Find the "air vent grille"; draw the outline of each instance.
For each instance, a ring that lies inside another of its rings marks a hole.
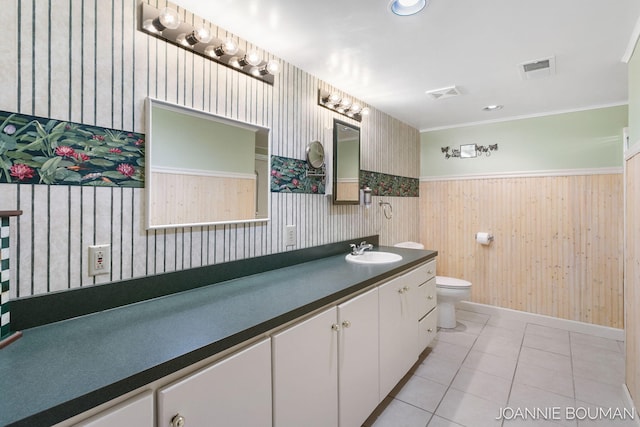
[[[433,99],[437,100],[452,97],[461,95],[461,93],[456,86],[451,86],[449,87],[428,91],[424,92]]]
[[[531,79],[548,77],[555,73],[555,57],[548,57],[550,58],[545,58],[527,62],[522,64],[520,64],[519,68],[522,79],[527,80]]]

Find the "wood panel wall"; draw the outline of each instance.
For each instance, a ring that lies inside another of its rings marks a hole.
[[[523,311],[618,328],[623,328],[623,180],[621,174],[574,176],[505,178],[420,182],[420,220],[421,242],[439,252],[437,274],[462,278],[472,282],[472,301]],[[492,233],[495,239],[489,247],[475,243],[475,233],[484,231]]]
[[[626,376],[625,381],[629,391],[637,407],[640,402],[640,264],[640,153],[627,160],[625,168],[626,192],[625,256],[625,335],[626,357]]]
[[[349,120],[317,105],[317,88],[335,89],[285,61],[273,87],[136,30],[137,0],[55,0],[7,0],[3,2],[0,24],[8,36],[3,39],[3,59],[0,63],[0,109],[8,111],[144,133],[144,100],[148,96],[271,128],[272,155],[304,159],[307,143],[318,139],[328,147],[332,146],[332,119]],[[332,206],[330,198],[322,195],[271,193],[270,223],[146,231],[144,225],[144,189],[0,184],[0,209],[21,209],[25,212],[12,231],[12,298],[113,281],[309,247],[379,233],[384,245],[406,240],[418,234],[418,198],[384,198],[394,205],[394,218],[386,221],[377,205],[368,210],[357,206]],[[361,167],[367,170],[417,178],[419,174],[419,131],[373,108],[370,116],[355,125],[361,128]],[[111,243],[111,274],[94,277],[87,276],[87,245]],[[297,224],[297,245],[284,247],[284,226]],[[179,8],[182,20],[197,23],[203,20]],[[158,8],[168,5],[165,0],[153,0],[149,3]],[[226,37],[226,30],[213,26],[213,34]],[[241,48],[254,47],[251,43],[240,40]],[[267,57],[274,56],[255,47]]]

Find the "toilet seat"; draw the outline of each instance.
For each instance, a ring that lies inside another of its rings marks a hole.
[[[445,276],[436,276],[436,287],[448,289],[467,289],[471,287],[471,283],[468,281],[456,278],[449,277]]]

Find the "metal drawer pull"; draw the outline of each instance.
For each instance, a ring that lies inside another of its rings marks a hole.
[[[349,328],[351,325],[350,321],[346,320],[342,322],[342,326],[345,328]]]
[[[331,327],[332,330],[334,331],[338,331],[340,330],[340,326],[337,324],[333,324]]]
[[[427,330],[429,333],[433,332],[433,330],[434,329],[430,328]]]

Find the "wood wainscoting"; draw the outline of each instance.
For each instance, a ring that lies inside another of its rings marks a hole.
[[[151,177],[153,184],[150,189],[151,193],[150,212],[152,225],[207,223],[217,221],[252,220],[256,219],[256,176],[240,176],[224,173],[204,175],[197,175],[185,173],[152,171]]]
[[[625,381],[630,394],[636,406],[638,405],[640,396],[640,322],[640,233],[640,154],[636,154],[626,160],[626,191],[625,258],[625,336],[626,358],[626,376]]]
[[[623,328],[623,174],[616,173],[588,175],[517,177],[429,181],[420,182],[420,219],[421,241],[428,248],[438,251],[438,274],[466,279],[472,282],[472,301],[507,308],[617,328]],[[490,232],[496,239],[488,246],[475,243],[476,232]]]

